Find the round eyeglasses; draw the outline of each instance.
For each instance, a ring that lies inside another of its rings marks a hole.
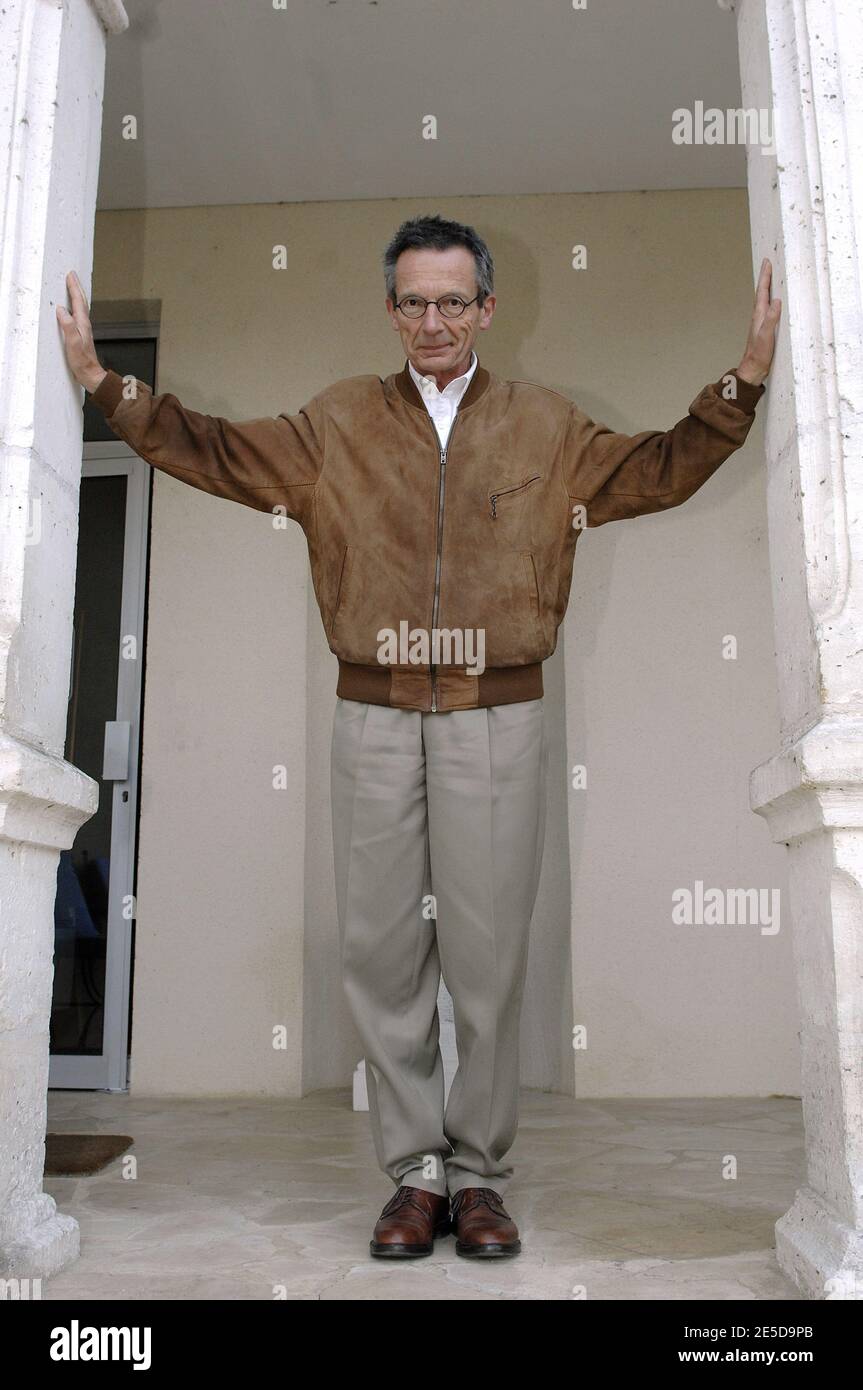
[[[419,296],[405,296],[405,297],[394,305],[408,318],[419,319],[423,317],[430,303],[434,304],[440,313],[447,318],[456,318],[461,316],[467,307],[478,300],[479,294],[469,301],[465,301],[458,295],[448,295],[434,301],[429,301]]]

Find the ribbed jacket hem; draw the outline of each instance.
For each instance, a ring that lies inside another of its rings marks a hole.
[[[485,707],[537,699],[543,696],[542,662],[527,665],[490,668],[475,676],[460,668],[439,668],[436,677],[437,689],[436,712]],[[429,669],[350,663],[339,658],[339,673],[336,694],[340,698],[430,713],[432,704],[432,679]]]

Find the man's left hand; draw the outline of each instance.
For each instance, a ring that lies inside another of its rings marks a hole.
[[[775,335],[781,312],[782,299],[770,299],[770,289],[772,274],[772,265],[769,259],[763,258],[756,291],[754,306],[747,343],[737,373],[742,379],[759,386],[769,373],[775,346]]]

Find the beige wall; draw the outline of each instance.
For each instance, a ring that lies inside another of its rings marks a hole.
[[[772,938],[751,927],[673,928],[670,893],[678,886],[785,887],[784,856],[747,804],[747,772],[778,745],[760,425],[747,443],[683,508],[590,531],[579,544],[565,638],[545,668],[553,747],[546,855],[534,925],[523,1031],[523,1082],[588,1095],[757,1094],[798,1091],[796,1011],[788,925]],[[358,1051],[339,983],[329,821],[329,742],[336,674],[312,596],[302,532],[274,533],[265,517],[158,475],[155,480],[149,600],[132,1074],[135,1093],[289,1093],[348,1082]],[[157,298],[162,302],[161,385],[191,407],[238,419],[296,409],[327,382],[356,372],[393,372],[404,361],[383,309],[381,249],[403,216],[433,210],[476,224],[496,255],[499,303],[493,327],[477,344],[484,364],[506,377],[533,379],[570,394],[592,416],[629,432],[672,425],[704,383],[738,362],[750,309],[750,257],[745,192],[718,191],[350,202],[103,213],[97,216],[94,289],[96,299]],[[569,790],[568,767],[587,763],[588,791]],[[570,269],[570,247],[588,245],[589,271]],[[572,1023],[587,1024],[588,1050],[572,1053]],[[739,660],[721,660],[721,638],[737,635]],[[272,247],[288,246],[288,270],[272,270]],[[288,766],[288,791],[271,788],[275,764]],[[272,1049],[272,1028],[287,1025],[288,1049]]]

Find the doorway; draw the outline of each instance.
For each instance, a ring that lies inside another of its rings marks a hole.
[[[85,398],[84,435],[72,649],[64,757],[99,783],[99,810],[80,827],[72,847],[60,853],[54,911],[54,979],[50,1029],[49,1088],[122,1090],[128,1089],[135,937],[135,891],[147,558],[151,481],[151,468],[114,435],[101,412]],[[157,335],[151,325],[100,329],[95,338],[101,363],[124,375],[134,375],[155,389]]]

